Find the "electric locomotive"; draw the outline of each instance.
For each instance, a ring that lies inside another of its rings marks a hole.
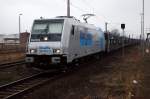
[[[96,27],[93,25],[87,23],[81,22],[75,18],[73,17],[55,17],[57,18],[47,19],[40,19],[34,20],[31,33],[27,47],[26,60],[27,66],[31,67],[46,68],[57,68],[73,62],[73,61],[84,57],[90,55],[102,52],[106,51],[105,50],[105,38],[104,33],[101,29]]]

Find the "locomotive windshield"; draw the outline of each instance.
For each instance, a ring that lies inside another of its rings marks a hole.
[[[63,25],[64,21],[62,20],[38,20],[36,21],[35,21],[32,29],[31,38],[31,42],[35,42],[46,41],[61,41],[61,37],[63,28]]]

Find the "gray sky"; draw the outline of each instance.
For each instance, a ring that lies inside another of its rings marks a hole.
[[[101,27],[104,31],[104,23],[107,22],[109,23],[108,26],[109,29],[116,28],[120,29],[120,23],[125,23],[126,25],[126,32],[132,34],[136,35],[140,33],[140,25],[141,19],[140,15],[142,6],[142,0],[71,0],[71,15],[81,19],[81,15],[85,13],[93,13],[97,15],[97,16],[90,19],[91,23]],[[66,0],[0,0],[0,34],[7,34],[18,33],[18,17],[19,13],[22,13],[21,20],[21,31],[26,31],[26,30],[30,31],[34,19],[40,18],[40,16],[44,17],[45,18],[53,18],[51,17],[66,15]],[[149,28],[150,27],[149,20],[150,14],[147,9],[150,9],[149,3],[150,5],[150,0],[145,0],[145,27]]]

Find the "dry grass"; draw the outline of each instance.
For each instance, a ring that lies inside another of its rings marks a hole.
[[[25,57],[25,53],[20,52],[16,52],[14,53],[0,54],[0,64],[12,62],[24,59]]]

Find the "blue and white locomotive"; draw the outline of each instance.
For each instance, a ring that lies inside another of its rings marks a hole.
[[[29,66],[33,66],[42,68],[45,67],[54,67],[59,66],[73,62],[73,61],[81,58],[87,56],[105,51],[105,38],[104,33],[101,29],[96,27],[93,25],[87,23],[83,23],[73,17],[67,18],[69,17],[55,17],[57,18],[47,19],[39,19],[34,21],[32,28],[31,34],[29,40],[28,46],[27,48],[28,50],[26,54],[26,61]]]

